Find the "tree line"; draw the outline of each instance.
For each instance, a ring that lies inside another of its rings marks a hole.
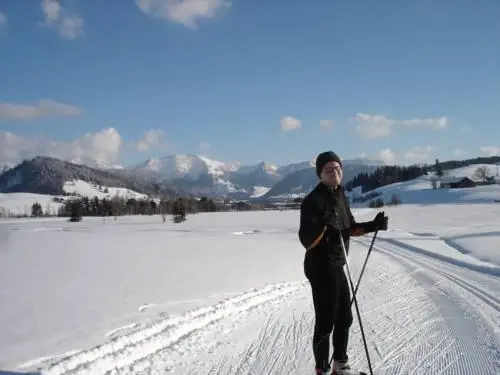
[[[392,184],[394,183],[408,181],[419,177],[425,174],[430,170],[430,166],[397,166],[385,166],[379,167],[374,171],[370,173],[361,173],[345,184],[345,188],[348,192],[357,187],[361,187],[361,192],[364,193],[386,185]]]
[[[68,199],[54,198],[55,202],[62,203],[57,212],[57,216],[62,217],[103,216],[144,215],[174,215],[180,213],[214,212],[224,209],[224,205],[217,203],[213,200],[206,197],[199,199],[181,197],[174,199],[162,200],[127,198],[117,196],[112,198],[97,198],[81,197]],[[34,202],[31,208],[31,216],[36,217],[47,216],[51,214],[44,211],[40,203]]]
[[[365,193],[383,186],[399,182],[403,182],[411,180],[432,172],[438,177],[442,177],[446,170],[459,168],[470,165],[477,164],[494,164],[500,162],[500,157],[485,157],[465,160],[461,161],[451,161],[441,162],[437,158],[433,165],[422,165],[400,166],[392,165],[379,167],[374,171],[370,173],[361,173],[345,184],[346,191],[350,191],[357,187],[361,187],[361,192]],[[475,173],[476,177],[481,178],[486,180],[489,172],[487,168],[479,168]]]
[[[183,197],[164,199],[126,199],[122,197],[102,198],[104,199],[74,196],[70,198],[54,197],[52,201],[59,204],[57,208],[50,204],[42,206],[38,201],[24,207],[24,212],[11,211],[0,207],[0,217],[75,217],[91,216],[114,217],[126,215],[166,215],[191,214],[201,212],[230,211],[274,210],[291,209],[296,209],[300,208],[300,202],[290,201],[280,203],[266,202],[256,203],[258,202],[234,201],[229,199],[217,200],[205,197],[199,198]]]

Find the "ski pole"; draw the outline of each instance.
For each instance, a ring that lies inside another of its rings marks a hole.
[[[360,274],[355,290],[353,294],[353,297],[350,304],[352,306],[353,303],[359,287],[360,285],[361,278],[363,274],[367,264],[369,256],[373,248],[378,232],[378,229],[374,234],[366,257],[361,271]],[[333,355],[330,361],[330,366],[333,359]]]
[[[370,374],[373,375],[373,372],[371,362],[367,345],[363,326],[356,296],[353,293],[355,307],[362,336],[365,351],[369,367]],[[354,286],[352,280],[346,249],[341,230],[338,229],[340,241],[346,263],[346,267],[350,286],[351,290],[354,291]],[[333,355],[332,358],[333,360]]]
[[[366,257],[361,271],[358,280],[355,290],[353,294],[353,297],[350,304],[352,307],[353,301],[354,303],[354,298],[358,290],[360,283],[362,277],[368,261],[369,256],[373,248],[378,232],[378,229],[374,234]]]

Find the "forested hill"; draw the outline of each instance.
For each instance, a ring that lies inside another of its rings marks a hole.
[[[388,165],[379,167],[374,171],[370,173],[361,173],[345,184],[345,187],[348,191],[357,187],[361,187],[363,193],[370,191],[379,187],[388,185],[394,183],[408,181],[421,176],[429,172],[436,172],[439,174],[443,171],[460,168],[471,165],[478,164],[495,164],[500,163],[500,156],[495,156],[491,157],[480,157],[463,160],[453,160],[441,162],[437,159],[433,165],[416,165],[408,166]]]

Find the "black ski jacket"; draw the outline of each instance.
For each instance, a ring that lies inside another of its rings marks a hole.
[[[345,264],[345,259],[341,245],[339,230],[341,231],[347,254],[349,250],[349,241],[351,236],[360,236],[374,231],[373,221],[363,222],[357,223],[352,214],[344,189],[340,186],[336,189],[331,188],[321,182],[304,198],[301,204],[300,211],[300,224],[298,234],[300,242],[307,251],[306,256],[314,258],[320,262],[327,262],[342,266]]]

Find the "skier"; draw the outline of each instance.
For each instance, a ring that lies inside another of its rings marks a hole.
[[[343,174],[342,163],[337,154],[331,151],[318,154],[316,161],[316,173],[320,180],[316,187],[305,197],[301,204],[300,215],[299,240],[306,250],[304,261],[304,272],[311,285],[315,317],[315,323],[313,337],[313,349],[316,374],[336,374],[341,375],[360,374],[360,371],[351,369],[348,360],[347,350],[350,327],[353,321],[349,286],[343,267],[346,263],[340,241],[339,228],[345,243],[346,253],[349,249],[349,238],[380,230],[387,230],[389,218],[380,211],[372,221],[357,223],[353,216],[341,182]],[[329,363],[329,340],[333,329],[333,370]]]

